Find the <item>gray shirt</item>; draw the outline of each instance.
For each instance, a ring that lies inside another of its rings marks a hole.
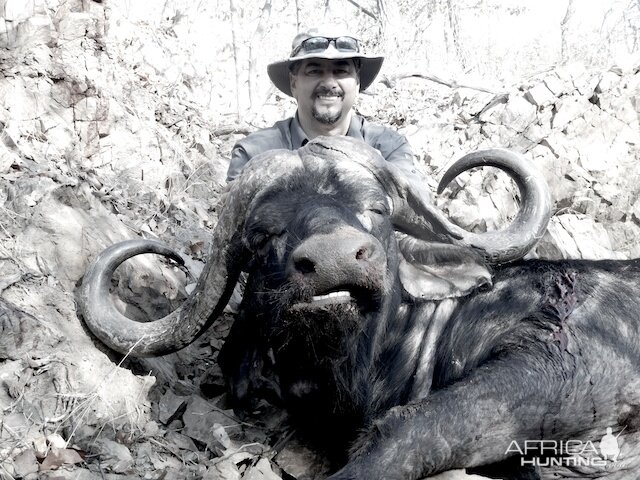
[[[275,123],[272,127],[259,130],[249,135],[236,143],[232,150],[230,163],[227,174],[227,182],[234,180],[239,174],[246,163],[253,157],[268,150],[281,149],[296,150],[306,144],[308,140],[296,116]],[[417,174],[413,162],[413,152],[406,138],[390,128],[367,121],[361,116],[353,114],[347,135],[360,140],[377,149],[387,161],[392,162],[401,169],[412,176]]]

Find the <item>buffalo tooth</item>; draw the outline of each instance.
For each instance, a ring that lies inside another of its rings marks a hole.
[[[312,302],[313,302],[330,299],[349,298],[350,298],[351,294],[347,291],[339,291],[337,292],[332,292],[328,294],[322,295],[313,296],[312,298]]]

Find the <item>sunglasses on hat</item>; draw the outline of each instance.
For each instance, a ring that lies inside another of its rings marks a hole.
[[[291,57],[294,57],[302,51],[306,54],[311,54],[325,51],[332,42],[337,51],[344,52],[351,52],[356,53],[360,51],[358,40],[352,37],[347,36],[333,37],[335,38],[328,37],[316,36],[308,38],[301,42],[301,44],[293,50]]]

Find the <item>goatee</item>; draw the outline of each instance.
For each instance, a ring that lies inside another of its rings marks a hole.
[[[329,112],[325,112],[323,113],[319,112],[314,105],[312,108],[312,114],[314,118],[319,122],[328,125],[335,124],[342,116],[342,112],[343,111],[339,110],[333,113]]]
[[[341,109],[334,113],[326,112],[322,113],[318,111],[315,104],[313,104],[312,109],[312,116],[319,122],[328,125],[334,124],[342,117],[342,113]],[[343,99],[344,93],[340,89],[336,88],[330,88],[323,86],[319,86],[314,92],[314,96],[330,95],[339,97]]]

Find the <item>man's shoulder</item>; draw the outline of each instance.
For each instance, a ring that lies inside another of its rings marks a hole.
[[[360,130],[364,140],[367,143],[382,151],[383,155],[387,152],[393,151],[402,145],[407,143],[406,137],[392,128],[376,122],[370,121],[359,115],[357,117],[361,125]]]
[[[275,122],[272,126],[259,129],[249,134],[244,138],[238,141],[238,143],[259,139],[279,138],[283,136],[286,131],[290,129],[292,118],[289,118]]]
[[[276,122],[273,126],[256,130],[237,142],[236,145],[242,147],[251,157],[264,151],[282,148],[288,148],[288,137],[287,133],[290,127],[291,118]]]

